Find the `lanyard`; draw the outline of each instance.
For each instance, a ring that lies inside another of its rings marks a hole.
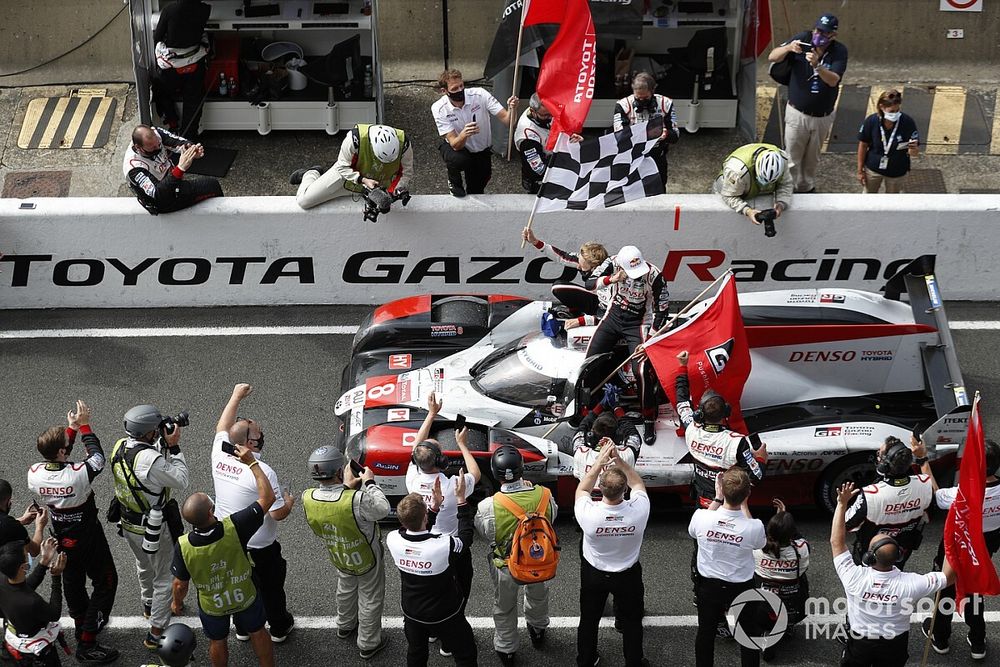
[[[879,126],[883,148],[883,155],[887,157],[890,152],[892,143],[895,138],[901,122],[898,119],[895,123],[892,132],[887,141],[885,133],[885,129],[883,120],[880,116],[879,121]]]

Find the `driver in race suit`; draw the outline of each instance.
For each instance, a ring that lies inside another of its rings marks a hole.
[[[638,248],[625,245],[611,261],[616,268],[614,274],[601,276],[596,282],[595,291],[610,287],[608,298],[609,305],[589,344],[586,355],[590,357],[612,351],[621,340],[625,341],[631,356],[652,330],[660,328],[667,319],[669,304],[669,292],[664,278],[657,269],[644,260]],[[651,365],[644,356],[632,359],[632,369],[638,390],[643,419],[646,445],[655,442],[655,425],[656,411],[655,382]]]
[[[720,395],[707,389],[702,396],[697,411],[692,408],[687,370],[688,352],[683,351],[676,356],[682,368],[675,381],[676,411],[682,426],[690,455],[695,461],[693,492],[700,508],[708,508],[716,498],[715,487],[716,477],[735,464],[747,470],[753,484],[760,482],[764,473],[762,465],[767,463],[766,443],[760,443],[755,450],[751,437],[732,430],[725,424],[731,408]]]
[[[593,326],[606,312],[610,298],[611,288],[598,285],[598,279],[614,274],[614,264],[603,244],[595,242],[584,243],[577,254],[570,253],[537,238],[529,226],[522,229],[522,239],[533,246],[558,264],[576,269],[583,281],[583,287],[575,284],[556,282],[551,288],[552,296],[570,310],[570,319],[563,319],[563,324],[566,329],[571,329],[581,326]]]
[[[126,151],[123,161],[123,172],[128,186],[143,207],[152,215],[173,212],[190,207],[206,199],[224,196],[219,180],[207,177],[184,178],[194,160],[205,155],[203,147],[165,129],[139,125],[132,132],[132,144]],[[174,153],[179,156],[175,164],[171,157]]]
[[[572,440],[574,452],[574,477],[581,481],[598,458],[603,448],[612,445],[618,449],[618,458],[634,468],[642,442],[636,423],[638,415],[634,413],[626,414],[622,408],[615,406],[618,391],[616,386],[610,383],[605,387],[605,396],[597,406],[583,418]],[[595,500],[600,498],[599,488],[594,486]],[[613,467],[614,463],[612,460],[605,468]]]
[[[847,511],[845,522],[847,530],[855,533],[856,538],[851,552],[856,564],[861,564],[861,557],[867,549],[872,537],[880,533],[893,537],[898,542],[900,558],[896,566],[902,571],[908,559],[921,544],[923,526],[927,521],[926,512],[934,501],[932,480],[930,476],[923,474],[910,475],[914,460],[912,450],[897,438],[889,436],[878,450],[875,470],[879,477],[877,482],[863,488]]]

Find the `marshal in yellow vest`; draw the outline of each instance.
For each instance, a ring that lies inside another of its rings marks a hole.
[[[360,138],[354,169],[364,177],[378,181],[380,187],[388,189],[400,168],[403,150],[405,143],[405,134],[402,130],[394,129],[400,144],[400,152],[395,161],[388,163],[382,163],[375,157],[369,137],[370,124],[361,124],[357,126]],[[345,181],[345,188],[351,191],[360,193],[364,190],[361,185]]]
[[[252,567],[249,557],[243,547],[231,518],[227,517],[221,521],[223,532],[222,538],[208,545],[195,546],[190,543],[189,534],[183,535],[179,541],[181,553],[185,565],[198,592],[199,605],[203,612],[212,616],[223,616],[240,612],[249,608],[256,598],[257,591],[251,577]]]
[[[376,565],[377,559],[376,554],[358,525],[353,509],[353,500],[356,490],[345,488],[338,501],[328,501],[315,498],[313,494],[316,489],[307,489],[303,494],[303,505],[307,521],[314,533],[323,540],[329,551],[331,563],[344,573],[359,576],[368,572]],[[379,529],[376,523],[375,532],[375,543],[380,543]]]

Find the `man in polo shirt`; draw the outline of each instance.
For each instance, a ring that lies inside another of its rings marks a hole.
[[[846,71],[848,56],[847,48],[836,39],[839,23],[837,17],[828,13],[820,16],[811,32],[802,31],[771,51],[767,59],[774,64],[791,57],[792,70],[788,88],[788,102],[785,112],[785,146],[790,158],[789,168],[795,192],[814,192],[816,185],[816,173],[821,147],[833,126],[835,107],[842,78]]]
[[[707,667],[714,664],[714,642],[719,622],[724,620],[726,611],[734,599],[742,592],[754,587],[755,549],[763,548],[766,543],[765,527],[761,521],[752,518],[748,505],[751,488],[750,476],[744,468],[734,465],[716,477],[716,497],[707,509],[696,510],[689,524],[689,535],[697,540],[697,580],[695,586],[698,614],[698,627],[695,645],[695,658],[698,667]],[[745,667],[757,667],[760,663],[760,652],[741,645],[741,664]]]
[[[626,667],[641,667],[650,663],[643,657],[642,613],[644,600],[644,588],[639,560],[643,537],[650,511],[650,501],[641,478],[630,464],[622,459],[616,446],[604,446],[595,462],[582,478],[577,488],[574,512],[583,533],[581,566],[580,619],[577,635],[577,666],[589,667],[600,664],[600,656],[597,650],[599,622],[609,594],[614,596],[616,615],[620,625]],[[591,491],[597,484],[604,498],[598,502],[591,499]],[[625,491],[631,488],[630,500],[624,500]],[[608,462],[615,466],[600,474]]]
[[[440,74],[437,87],[443,96],[432,105],[432,111],[439,134],[442,138],[439,149],[447,167],[450,193],[456,197],[463,197],[467,194],[482,194],[492,174],[491,155],[492,134],[490,116],[495,115],[505,125],[509,126],[513,118],[510,109],[516,108],[519,99],[513,95],[508,99],[506,109],[488,92],[481,88],[466,88],[460,70],[449,69]],[[465,185],[461,178],[465,173]]]
[[[900,557],[900,548],[895,539],[883,533],[876,534],[871,540],[863,559],[864,566],[856,565],[846,543],[845,515],[854,495],[859,493],[849,481],[838,490],[838,503],[834,514],[830,540],[835,568],[846,592],[850,630],[840,665],[844,667],[891,667],[903,665],[907,662],[910,616],[916,600],[931,595],[955,582],[955,573],[945,558],[942,572],[931,572],[923,575],[903,572],[894,566]]]

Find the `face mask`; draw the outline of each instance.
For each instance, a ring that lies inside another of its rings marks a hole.
[[[811,41],[813,46],[819,48],[823,48],[827,46],[831,41],[830,37],[822,33],[813,32]]]
[[[894,122],[898,121],[902,113],[898,111],[896,112],[884,112],[883,117],[890,122]]]
[[[551,116],[544,118],[542,118],[536,115],[532,116],[534,122],[541,127],[548,129],[551,125],[552,120]]]
[[[648,99],[643,100],[637,99],[636,102],[636,111],[645,111],[649,112],[653,111],[655,107],[655,100],[651,97]]]
[[[465,92],[464,87],[462,90],[455,92],[447,92],[447,96],[452,100],[456,102],[465,102]]]

